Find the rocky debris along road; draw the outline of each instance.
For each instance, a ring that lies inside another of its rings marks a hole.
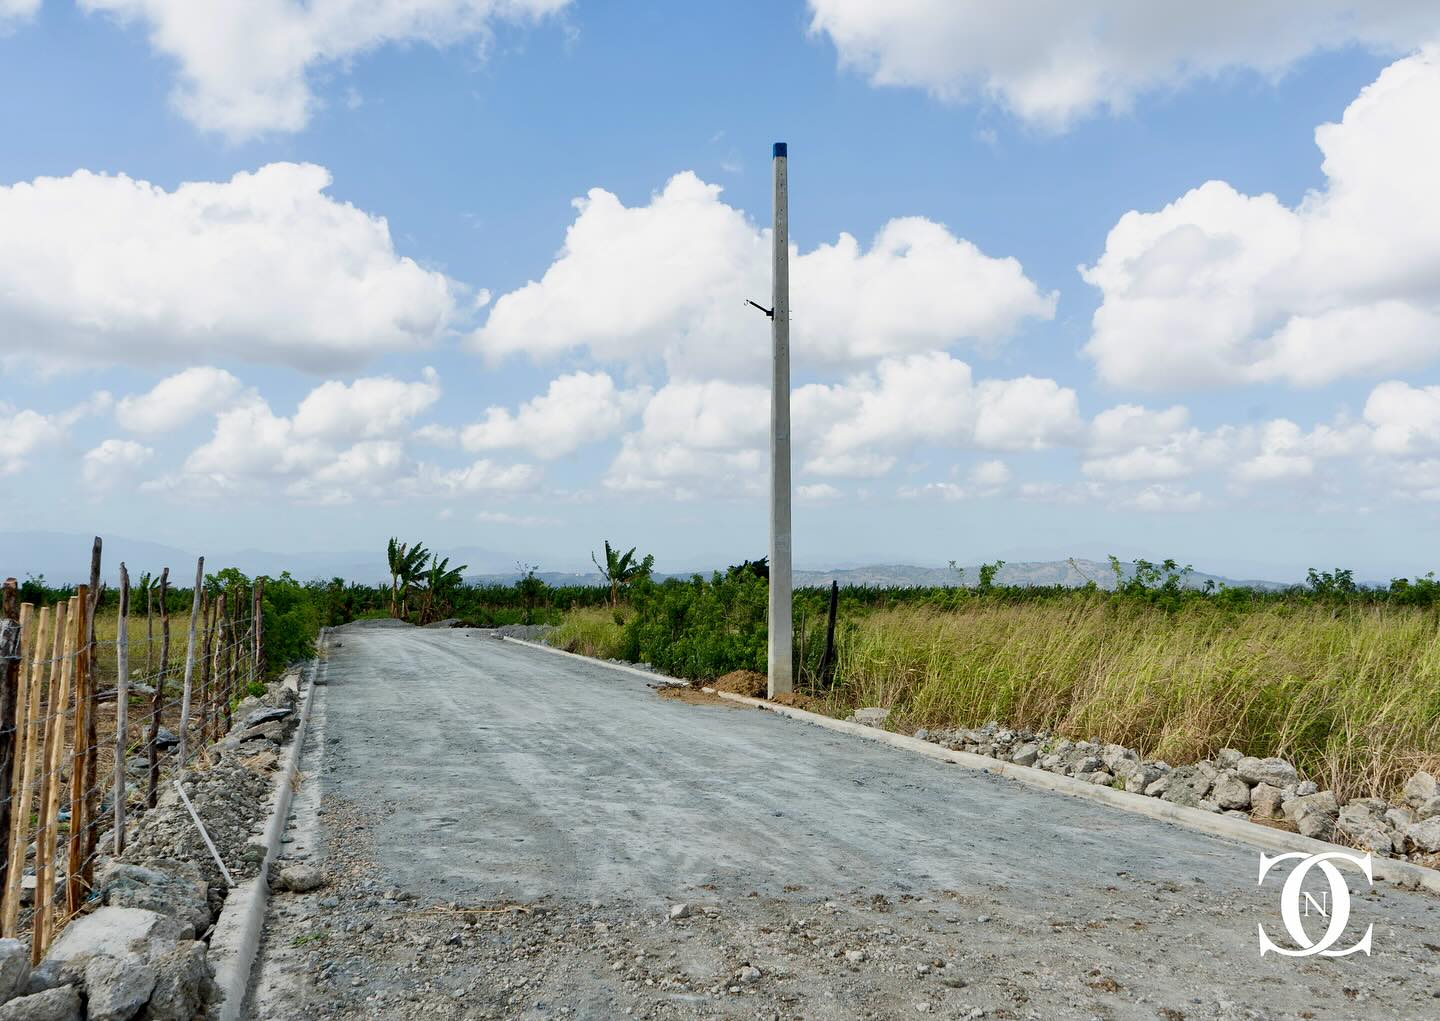
[[[303,767],[307,780],[272,903],[251,1018],[907,1018],[1115,1019],[1372,1018],[1440,1016],[1439,900],[1387,885],[1355,893],[1351,923],[1375,924],[1374,955],[1301,961],[1257,953],[1256,923],[1281,936],[1279,884],[1256,886],[1258,851],[752,710],[661,699],[638,677],[453,630],[353,632],[332,656],[328,687],[318,690]]]
[[[1235,749],[1223,749],[1212,758],[1175,767],[1164,761],[1145,758],[1138,751],[1116,744],[1064,739],[1050,733],[1008,728],[993,720],[982,727],[916,731],[913,736],[946,748],[973,753],[1189,807],[1291,829],[1306,837],[1346,844],[1381,857],[1393,857],[1429,867],[1440,865],[1440,789],[1433,775],[1421,770],[1408,779],[1396,804],[1367,796],[1340,801],[1334,791],[1322,790],[1313,781],[1301,780],[1295,766],[1281,758],[1247,756]],[[882,707],[857,708],[848,721],[884,729],[890,713]]]
[[[0,1021],[130,1021],[191,1021],[217,1000],[206,940],[224,904],[229,887],[172,783],[162,785],[155,808],[132,812],[127,830],[130,840],[120,858],[102,852],[96,864],[94,894],[81,915],[68,921],[38,967],[29,968],[29,945],[13,939],[0,940]],[[205,749],[180,773],[179,782],[233,878],[242,879],[258,873],[264,849],[253,839],[268,809],[279,752],[295,725],[296,690],[283,683],[269,684],[263,696],[244,699],[237,708],[234,727],[223,739]],[[100,848],[113,847],[113,831],[99,840]]]

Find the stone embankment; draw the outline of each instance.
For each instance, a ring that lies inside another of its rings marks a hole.
[[[1377,798],[1352,798],[1342,802],[1333,790],[1321,790],[1314,782],[1301,779],[1295,766],[1281,758],[1247,756],[1233,749],[1223,749],[1212,758],[1182,766],[1145,758],[1137,751],[1120,745],[1063,739],[1049,733],[1006,728],[993,721],[978,729],[920,730],[913,735],[951,750],[965,751],[1181,805],[1273,825],[1289,825],[1303,836],[1346,844],[1371,853],[1434,867],[1440,863],[1440,786],[1430,772],[1417,772],[1404,784],[1398,804]],[[864,725],[883,727],[889,713],[882,708],[862,708],[849,718]]]
[[[90,904],[63,929],[38,967],[29,968],[29,947],[17,940],[0,940],[0,1021],[130,1021],[190,1021],[213,1005],[216,995],[206,942],[225,903],[228,885],[171,781],[163,786],[155,808],[133,818],[130,841],[121,857],[100,856]],[[235,882],[256,874],[265,855],[257,839],[268,811],[281,750],[295,728],[297,692],[293,685],[269,684],[263,697],[245,699],[234,712],[237,723],[226,737],[202,751],[179,776],[180,783]],[[106,833],[99,846],[113,848],[113,833]]]

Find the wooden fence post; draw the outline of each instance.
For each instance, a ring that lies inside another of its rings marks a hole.
[[[197,558],[196,579],[193,591],[188,631],[187,649],[183,680],[181,715],[178,730],[177,769],[182,769],[187,759],[188,741],[188,731],[192,694],[192,684],[196,655],[197,633],[197,625],[201,609],[203,586],[204,556]]]
[[[240,625],[240,594],[237,589],[233,606],[230,609],[230,623],[228,628],[230,641],[226,650],[226,675],[223,699],[224,721],[223,726],[225,734],[229,732],[233,723],[233,711],[232,706],[236,681],[238,650],[239,643],[243,640]]]
[[[31,648],[30,667],[21,687],[21,695],[24,700],[24,728],[20,728],[20,717],[17,705],[17,796],[11,796],[16,808],[12,821],[12,836],[4,906],[3,928],[0,933],[7,937],[14,937],[18,930],[19,903],[28,841],[29,821],[35,776],[36,732],[39,727],[45,661],[44,647],[49,621],[49,609],[41,605],[29,642]]]
[[[838,581],[833,580],[829,603],[825,643],[818,671],[818,682],[823,689],[832,686],[835,667],[835,645],[834,638],[837,618],[838,600]]]
[[[159,586],[159,597],[162,633],[161,659],[160,666],[155,678],[147,743],[148,765],[148,780],[147,805],[153,809],[157,803],[159,771],[157,743],[163,702],[163,690],[168,664],[170,633],[167,603],[168,587],[168,566],[162,570]]]
[[[88,693],[86,676],[89,672],[90,599],[88,586],[77,586],[76,595],[78,606],[75,628],[74,686],[75,694],[75,710],[72,745],[71,792],[70,802],[71,810],[68,846],[66,897],[67,916],[77,913],[83,903],[85,893],[82,876],[84,860],[85,835],[89,825],[88,796],[84,781],[88,771],[87,760],[90,750],[87,744],[87,725],[93,709]]]
[[[207,594],[202,602],[202,628],[204,637],[200,662],[201,670],[198,731],[200,744],[204,746],[210,742],[212,689],[212,661],[215,631],[215,601]]]
[[[146,658],[145,675],[147,679],[153,674],[153,667],[152,654],[154,637],[153,624],[153,599],[155,586],[153,579],[146,585],[146,629],[147,633],[146,646]]]
[[[263,576],[256,576],[254,584],[253,613],[254,643],[253,658],[251,668],[252,673],[251,682],[258,680],[263,683],[264,677],[263,630],[263,592],[264,580]]]
[[[72,597],[68,602],[57,604],[56,631],[50,690],[50,717],[47,728],[42,789],[41,820],[37,838],[37,877],[31,954],[32,964],[38,964],[49,944],[54,922],[55,858],[58,839],[58,818],[66,727],[66,716],[75,662],[77,620],[81,615],[77,598]]]
[[[11,789],[15,758],[17,693],[20,663],[22,653],[17,584],[15,578],[7,578],[3,585],[3,597],[0,601],[0,792],[8,793]],[[9,860],[12,822],[19,824],[13,817],[11,802],[7,797],[0,806],[0,875],[4,875]]]
[[[120,596],[117,620],[116,655],[117,660],[116,711],[114,746],[114,771],[112,797],[112,807],[115,837],[114,852],[117,857],[122,854],[125,846],[125,835],[127,799],[127,768],[129,667],[128,619],[130,588],[130,581],[126,565],[120,562]]]
[[[5,927],[3,920],[8,918],[13,910],[18,914],[19,874],[14,846],[20,836],[18,865],[23,866],[25,847],[23,838],[26,816],[16,810],[22,772],[19,766],[23,753],[23,723],[27,713],[26,699],[28,679],[24,656],[29,643],[35,643],[33,631],[33,604],[25,603],[19,607],[18,628],[15,632],[14,664],[16,676],[12,701],[13,731],[9,734],[7,760],[0,772],[8,781],[1,790],[6,797],[4,826],[0,831],[4,839],[4,848],[0,860],[5,867],[0,870],[3,885],[0,889],[0,935],[9,936],[13,934],[13,927]],[[11,621],[7,611],[2,626],[10,630]],[[8,667],[9,661],[0,653],[0,668]],[[16,882],[12,892],[10,880],[11,873],[15,873]],[[8,715],[2,725],[9,726],[11,721]],[[0,639],[0,643],[8,642],[8,636]],[[11,595],[7,589],[6,597],[7,603]]]
[[[95,620],[104,593],[104,585],[100,578],[102,550],[102,538],[98,536],[93,539],[89,589],[89,603],[86,609],[87,619],[84,680],[85,745],[83,791],[86,824],[83,835],[81,871],[85,889],[89,889],[93,882],[95,854],[99,835],[99,807],[100,801],[98,775],[99,749],[96,702],[97,684]]]

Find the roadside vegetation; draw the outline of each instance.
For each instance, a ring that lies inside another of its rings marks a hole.
[[[1111,590],[995,586],[989,569],[972,588],[840,588],[834,684],[819,682],[829,591],[800,589],[795,596],[797,691],[809,707],[843,717],[861,706],[885,706],[895,729],[974,727],[988,721],[1124,745],[1177,764],[1196,761],[1229,746],[1256,756],[1285,756],[1319,784],[1355,794],[1389,794],[1416,769],[1440,766],[1440,587],[1433,578],[1398,579],[1385,589],[1361,588],[1345,570],[1312,572],[1307,586],[1281,591],[1187,588],[1185,567],[1140,562]],[[704,681],[738,670],[765,672],[767,580],[749,563],[708,579],[637,583],[619,612],[577,607],[550,636],[551,644],[588,655],[650,663],[663,673]]]
[[[1191,586],[1188,569],[1173,562],[1114,563],[1110,588],[1010,587],[995,584],[999,561],[948,588],[839,588],[832,681],[821,680],[829,590],[799,589],[795,594],[797,696],[809,707],[843,717],[861,706],[885,706],[895,729],[974,727],[989,722],[1124,745],[1176,764],[1195,761],[1230,746],[1248,754],[1285,756],[1319,784],[1353,794],[1388,795],[1415,769],[1440,767],[1440,584],[1431,576],[1365,588],[1346,569],[1312,571],[1306,585],[1284,590]],[[653,580],[653,558],[606,543],[595,557],[607,584],[548,586],[534,565],[521,564],[511,584],[466,584],[462,572],[418,543],[391,545],[392,579],[387,585],[270,577],[265,587],[265,657],[272,670],[310,655],[319,627],[393,615],[419,625],[452,618],[470,626],[554,624],[547,640],[558,647],[591,656],[650,664],[661,672],[701,682],[766,667],[768,568],[764,561],[747,562],[707,578]],[[182,663],[191,592],[173,587],[166,598],[172,619],[171,665]],[[250,579],[231,568],[206,577],[212,591],[248,592]],[[53,602],[74,591],[31,579],[22,588],[22,600]],[[116,592],[106,591],[96,629],[102,640],[113,637]],[[144,631],[145,590],[138,585],[132,604],[131,641]]]

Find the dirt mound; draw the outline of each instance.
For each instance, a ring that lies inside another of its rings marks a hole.
[[[767,677],[754,671],[736,670],[722,676],[709,685],[719,691],[737,694],[750,697],[763,698],[767,692]]]

